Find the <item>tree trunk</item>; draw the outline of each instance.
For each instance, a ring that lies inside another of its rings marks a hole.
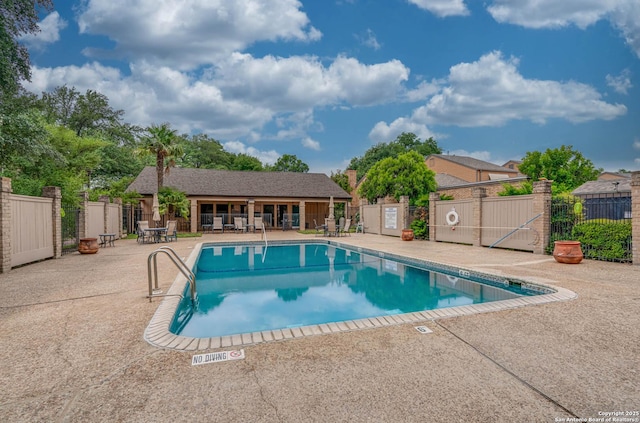
[[[158,153],[156,161],[157,182],[158,188],[158,192],[163,187],[164,167],[164,157]]]

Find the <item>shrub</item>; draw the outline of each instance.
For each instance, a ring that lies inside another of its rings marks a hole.
[[[410,227],[413,231],[414,233],[414,237],[418,238],[419,239],[428,239],[428,231],[427,233],[428,228],[426,223],[425,221],[420,219],[416,219],[411,223]]]
[[[579,240],[582,245],[583,252],[586,258],[614,261],[631,261],[631,253],[627,247],[631,245],[632,227],[630,221],[600,221],[591,221],[577,224],[573,227],[572,234],[573,239]]]

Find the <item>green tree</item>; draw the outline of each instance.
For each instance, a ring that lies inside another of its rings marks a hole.
[[[559,148],[553,149],[548,149],[543,153],[539,151],[527,152],[519,167],[519,171],[529,177],[532,181],[536,181],[545,178],[554,182],[552,188],[554,193],[569,192],[573,190],[587,181],[596,180],[602,169],[594,167],[593,163],[582,155],[579,151],[574,150],[572,146],[567,146],[563,145]]]
[[[262,171],[264,170],[262,162],[258,159],[252,156],[242,153],[235,156],[231,165],[231,170],[250,171]]]
[[[155,156],[155,163],[157,175],[157,179],[158,193],[163,186],[165,174],[169,174],[170,168],[175,166],[175,159],[183,154],[183,149],[180,143],[180,138],[176,135],[176,131],[171,129],[169,123],[164,123],[160,125],[153,125],[147,128],[148,136],[143,138],[139,151],[148,153]]]
[[[172,187],[162,187],[159,191],[158,196],[159,206],[160,204],[159,212],[162,214],[168,214],[170,220],[173,220],[177,214],[185,218],[189,218],[190,208],[190,203],[185,193]]]
[[[186,141],[184,145],[184,155],[181,160],[181,164],[185,167],[212,169],[230,169],[234,159],[234,155],[224,150],[223,146],[216,140],[209,137],[205,134],[198,134],[190,137],[182,136]]]
[[[434,172],[427,168],[422,155],[414,150],[395,157],[386,158],[377,163],[367,172],[366,179],[359,188],[359,194],[370,202],[390,195],[398,201],[402,195],[407,195],[412,203],[422,196],[436,190],[437,186]]]
[[[0,103],[0,174],[14,167],[13,161],[22,157],[33,157],[43,154],[50,154],[52,150],[48,142],[48,134],[38,110],[30,104],[30,100],[18,95],[11,95],[7,93]]]
[[[64,86],[55,88],[51,93],[43,92],[40,103],[47,122],[66,126],[76,131],[77,135],[91,135],[102,134],[105,138],[109,138],[119,145],[133,145],[137,137],[141,132],[141,128],[123,122],[124,111],[113,109],[109,104],[108,98],[103,94],[93,90],[88,90],[82,95],[73,87]]]
[[[307,173],[309,170],[309,166],[301,160],[294,155],[285,154],[278,158],[274,165],[267,169],[271,171],[288,172],[294,172]]]
[[[389,143],[379,143],[367,150],[362,157],[353,157],[349,165],[349,169],[357,170],[357,180],[361,179],[373,165],[382,160],[389,157],[396,157],[401,154],[411,151],[416,151],[424,157],[431,154],[438,154],[443,153],[441,149],[432,137],[422,142],[414,133],[402,133],[393,141]]]
[[[335,173],[331,172],[330,179],[331,179],[336,183],[344,190],[349,193],[351,193],[351,187],[349,183],[348,175],[340,170],[336,170],[338,171]]]
[[[38,15],[42,11],[48,11],[52,9],[53,5],[51,0],[2,0],[0,4],[0,95],[17,92],[20,85],[20,80],[31,80],[30,59],[27,47],[19,43],[19,39],[22,35],[35,34],[40,31],[38,24],[39,19]]]

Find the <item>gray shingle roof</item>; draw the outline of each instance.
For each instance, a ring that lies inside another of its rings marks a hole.
[[[164,185],[172,187],[184,192],[189,196],[214,196],[255,198],[256,197],[304,198],[329,198],[350,200],[351,196],[325,174],[317,173],[274,172],[234,171],[221,170],[186,168],[172,168],[169,175],[164,176]],[[135,191],[143,195],[150,195],[157,191],[157,177],[155,167],[145,167],[138,176],[126,190]]]
[[[517,172],[513,169],[511,169],[491,163],[470,157],[450,155],[436,154],[431,155],[446,160],[471,168],[478,170],[492,171],[507,172]]]
[[[582,195],[621,192],[631,192],[630,178],[624,178],[617,180],[603,180],[589,181],[574,190],[572,194],[577,196]]]
[[[450,187],[461,185],[468,184],[469,182],[460,178],[444,173],[439,173],[435,175],[436,184],[439,188]]]

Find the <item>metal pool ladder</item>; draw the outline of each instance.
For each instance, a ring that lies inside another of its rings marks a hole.
[[[166,246],[162,246],[151,253],[148,258],[148,274],[149,294],[148,296],[150,303],[153,297],[164,296],[168,294],[163,294],[161,289],[159,289],[158,283],[157,260],[157,254],[162,253],[167,255],[186,278],[189,284],[192,303],[196,303],[196,278],[194,274],[185,263],[171,247]],[[153,273],[152,270],[152,261],[153,263]]]

